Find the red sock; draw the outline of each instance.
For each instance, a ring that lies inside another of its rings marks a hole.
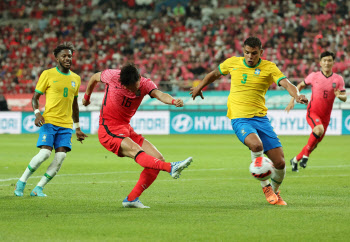
[[[143,191],[147,189],[154,181],[157,177],[160,171],[161,170],[149,169],[151,168],[146,168],[141,172],[140,177],[137,183],[133,189],[128,196],[128,200],[131,201],[135,199],[141,195]]]
[[[135,161],[143,167],[145,168],[149,168],[159,170],[170,172],[171,170],[171,163],[165,162],[158,159],[145,153],[144,151],[140,151],[135,157]]]
[[[320,137],[314,133],[311,133],[307,144],[297,156],[296,159],[299,161],[303,156],[304,155],[308,157],[310,157],[309,156],[319,141]]]

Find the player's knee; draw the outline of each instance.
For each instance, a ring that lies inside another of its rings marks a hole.
[[[321,137],[324,133],[324,127],[321,125],[316,126],[313,130],[313,134],[314,132],[317,136]]]
[[[255,143],[254,143],[249,146],[251,147],[249,147],[252,152],[258,152],[263,151],[263,147],[262,143],[257,143],[259,142]]]
[[[41,149],[38,154],[40,160],[42,160],[42,162],[46,160],[50,157],[52,151],[51,151],[47,149]]]
[[[274,166],[277,170],[278,169],[284,169],[285,167],[285,161],[283,157],[282,157],[278,159],[274,161],[273,160]]]

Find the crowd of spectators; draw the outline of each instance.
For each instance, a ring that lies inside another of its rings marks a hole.
[[[336,63],[333,70],[344,77],[347,87],[350,87],[350,1],[302,0],[255,0],[251,1],[237,0],[215,0],[209,1],[195,0],[179,1],[125,0],[4,0],[0,2],[0,33],[2,37],[0,41],[0,87],[4,93],[32,93],[42,71],[57,65],[52,52],[56,45],[65,41],[71,41],[75,46],[75,50],[72,70],[82,77],[81,91],[85,90],[88,79],[93,73],[109,68],[118,68],[128,62],[134,62],[140,69],[142,75],[150,78],[157,83],[162,90],[168,91],[188,88],[228,57],[242,55],[242,43],[248,36],[257,36],[262,40],[264,51],[263,58],[275,62],[289,79],[296,82],[301,80],[313,71],[318,70],[318,56],[324,49],[336,52]],[[208,88],[219,90],[229,90],[231,80],[227,76]]]

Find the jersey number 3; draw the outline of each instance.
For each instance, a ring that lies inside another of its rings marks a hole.
[[[247,74],[243,74],[242,77],[243,75],[243,80],[240,81],[242,82],[240,83],[245,84],[247,80]]]

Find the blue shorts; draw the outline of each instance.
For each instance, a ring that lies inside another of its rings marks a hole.
[[[239,140],[244,144],[245,139],[250,133],[254,133],[258,135],[261,140],[263,144],[264,152],[278,147],[282,147],[279,139],[273,129],[272,125],[271,125],[267,116],[261,117],[256,117],[251,118],[239,118],[231,120],[232,127],[236,134]]]
[[[44,125],[40,127],[39,136],[37,143],[37,147],[45,146],[49,146],[54,148],[55,149],[59,148],[60,147],[66,147],[68,152],[69,151],[71,150],[72,143],[71,142],[72,134],[73,130],[69,128],[65,128],[57,126],[50,124],[44,124]]]

